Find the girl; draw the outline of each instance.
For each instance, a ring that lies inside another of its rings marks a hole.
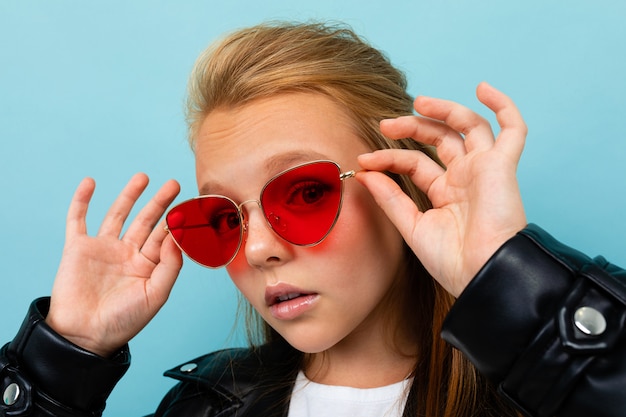
[[[615,343],[623,344],[624,272],[604,262],[591,260],[554,242],[542,230],[527,224],[514,173],[527,135],[525,124],[511,100],[487,84],[478,85],[477,97],[496,114],[501,130],[496,139],[484,118],[455,103],[421,96],[414,102],[407,94],[405,78],[384,56],[347,29],[314,24],[269,24],[241,30],[224,39],[200,57],[191,78],[188,109],[189,135],[196,160],[196,175],[200,196],[169,209],[164,223],[156,225],[180,189],[174,181],[164,184],[120,238],[123,223],[148,182],[144,174],[135,175],[114,203],[95,238],[85,235],[85,214],[95,184],[88,178],[78,187],[68,213],[66,246],[51,298],[36,301],[17,338],[2,350],[6,415],[26,415],[34,406],[35,415],[97,415],[102,411],[106,397],[129,363],[127,342],[145,326],[165,302],[182,265],[181,251],[204,267],[224,267],[250,306],[251,348],[215,352],[173,369],[167,374],[182,381],[163,399],[155,416],[345,416],[432,416],[619,415],[626,403],[615,395],[625,377],[604,367],[605,362],[624,364]],[[583,284],[572,284],[579,270],[591,270]],[[596,399],[611,399],[607,411],[598,410]]]

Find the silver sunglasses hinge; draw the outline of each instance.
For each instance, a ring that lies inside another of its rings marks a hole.
[[[343,180],[354,177],[356,174],[357,173],[353,170],[342,173],[340,173],[340,180]]]

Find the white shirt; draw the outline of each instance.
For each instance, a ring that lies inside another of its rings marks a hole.
[[[324,385],[310,381],[301,370],[297,377],[291,398],[288,417],[325,417],[329,416],[338,417],[401,417],[412,381],[409,379],[386,386],[366,389],[349,387]]]

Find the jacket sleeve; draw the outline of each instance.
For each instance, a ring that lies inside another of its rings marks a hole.
[[[558,242],[537,226],[530,225],[497,251],[459,297],[445,321],[442,332],[443,338],[463,352],[483,374],[497,384],[499,391],[528,416],[613,417],[626,415],[626,272],[600,257],[592,259]]]
[[[14,340],[0,349],[0,391],[2,398],[0,405],[0,416],[19,416],[92,417],[101,415],[107,398],[113,388],[129,367],[130,355],[127,345],[112,357],[105,359],[75,345],[58,335],[44,321],[49,307],[49,298],[42,298],[32,302],[27,316]]]

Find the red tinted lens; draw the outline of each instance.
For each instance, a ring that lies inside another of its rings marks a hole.
[[[281,174],[270,181],[263,190],[261,197],[261,203],[267,220],[278,235],[291,243],[299,245],[312,245],[318,243],[329,233],[337,218],[341,203],[341,197],[342,183],[340,179],[340,169],[336,164],[326,161],[321,161],[297,167]]]
[[[203,196],[182,203],[171,209],[166,216],[167,227],[175,241],[184,253],[192,259],[202,265],[215,268],[223,266],[230,262],[235,255],[241,243],[242,234],[240,217],[236,205],[229,199],[219,196]]]

